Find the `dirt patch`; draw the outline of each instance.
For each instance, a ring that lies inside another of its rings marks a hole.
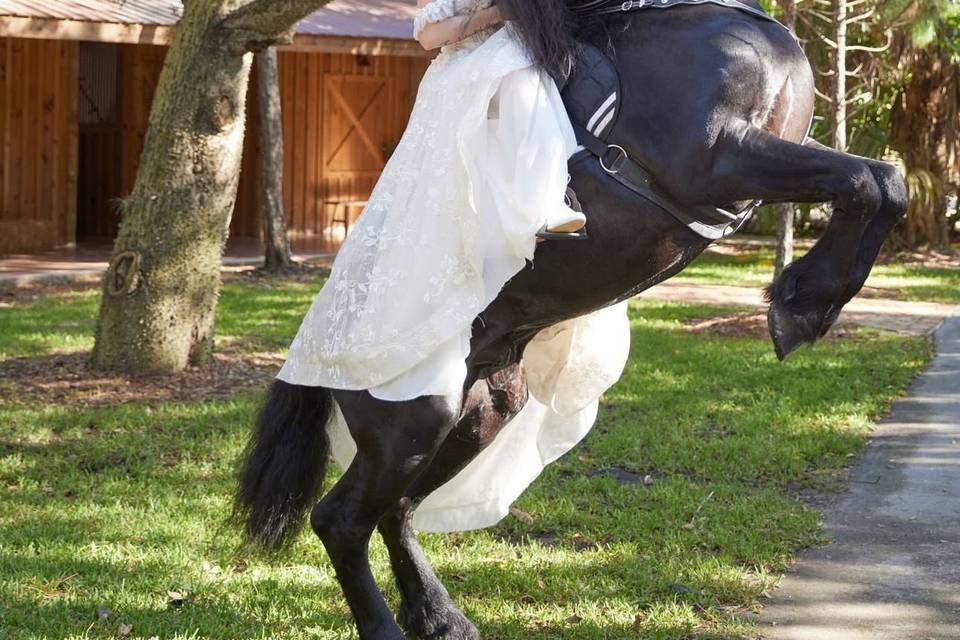
[[[754,338],[765,339],[769,337],[766,312],[750,311],[730,315],[701,319],[688,320],[684,324],[685,329],[693,333],[728,338]],[[837,322],[823,340],[855,338],[858,328],[855,324],[848,322]]]
[[[895,288],[864,286],[856,296],[860,298],[873,299],[902,300],[904,297],[903,293],[900,289]]]
[[[894,254],[885,252],[877,259],[877,264],[887,264],[908,265],[938,268],[960,269],[960,251],[953,249],[945,249],[925,252],[905,252]]]
[[[42,298],[73,293],[86,292],[100,289],[100,276],[78,280],[62,279],[46,280],[22,284],[0,283],[0,307],[31,304]],[[222,282],[315,282],[318,278],[330,276],[330,259],[324,258],[295,264],[290,268],[278,273],[271,273],[255,267],[225,267],[222,274]]]
[[[762,338],[768,336],[766,312],[744,312],[732,315],[701,319],[690,320],[684,323],[686,329],[692,333],[732,338]]]
[[[0,362],[0,404],[15,404],[45,402],[69,405],[73,407],[110,406],[132,402],[169,401],[191,401],[228,398],[239,391],[265,389],[282,363],[282,358],[272,354],[242,354],[218,353],[211,364],[200,367],[191,367],[179,374],[168,376],[132,376],[127,374],[93,370],[90,366],[90,354],[85,352],[12,359]]]

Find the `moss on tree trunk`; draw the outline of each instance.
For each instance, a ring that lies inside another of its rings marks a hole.
[[[123,219],[105,281],[94,349],[94,366],[140,373],[169,373],[181,370],[189,363],[203,363],[211,358],[214,335],[214,314],[219,292],[221,258],[236,197],[244,135],[244,108],[253,56],[249,52],[289,40],[294,24],[324,4],[324,0],[255,0],[243,4],[233,0],[193,0],[185,4],[185,13],[176,31],[158,85],[136,183],[131,195],[122,203]]]

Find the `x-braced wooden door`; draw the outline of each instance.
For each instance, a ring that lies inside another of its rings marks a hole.
[[[400,136],[406,117],[403,105],[399,105],[394,77],[330,74],[324,80],[323,158],[325,231],[332,240],[341,240],[352,222],[361,211],[393,148]]]

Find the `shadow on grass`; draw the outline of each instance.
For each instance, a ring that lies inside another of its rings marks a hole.
[[[644,304],[633,307],[633,352],[624,378],[608,393],[597,428],[583,446],[551,467],[517,505],[537,518],[532,526],[512,519],[491,531],[447,537],[425,536],[425,544],[454,595],[490,639],[526,638],[696,638],[745,637],[738,633],[721,634],[726,607],[750,605],[764,588],[763,573],[782,569],[794,548],[814,542],[817,517],[786,495],[785,487],[812,472],[843,467],[860,445],[869,417],[880,413],[923,364],[927,348],[921,341],[873,335],[866,341],[825,344],[780,366],[765,341],[692,336],[678,326],[685,318],[710,316],[710,308]],[[94,612],[101,604],[115,610],[108,622],[133,624],[135,636],[170,638],[353,638],[348,614],[322,548],[310,534],[272,563],[236,557],[237,534],[223,527],[232,487],[232,466],[243,445],[259,397],[251,394],[212,403],[138,405],[82,410],[56,406],[0,408],[4,429],[0,449],[0,623],[10,638],[75,637],[113,637],[117,627],[96,622]],[[625,486],[595,470],[612,465],[656,478],[652,486]],[[395,601],[382,544],[373,545],[374,566],[383,586]],[[197,595],[179,607],[170,606],[167,590],[183,590]],[[554,536],[552,547],[526,541],[534,534]],[[267,291],[257,302],[267,307],[273,296]],[[204,568],[204,561],[223,568],[217,573]],[[633,631],[639,614],[644,631]]]

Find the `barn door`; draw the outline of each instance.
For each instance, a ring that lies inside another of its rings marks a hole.
[[[119,101],[119,47],[113,44],[81,43],[78,105],[80,142],[79,147],[77,234],[79,238],[103,238],[115,236],[120,217],[116,211],[116,200],[121,194],[121,150]]]
[[[327,75],[325,79],[324,158],[324,169],[326,174],[379,174],[384,167],[394,126],[395,114],[390,108],[393,103],[392,81],[389,77]]]
[[[405,113],[397,101],[397,77],[349,75],[327,75],[324,80],[323,157],[323,180],[324,230],[330,239],[339,240],[362,210],[400,134]]]

